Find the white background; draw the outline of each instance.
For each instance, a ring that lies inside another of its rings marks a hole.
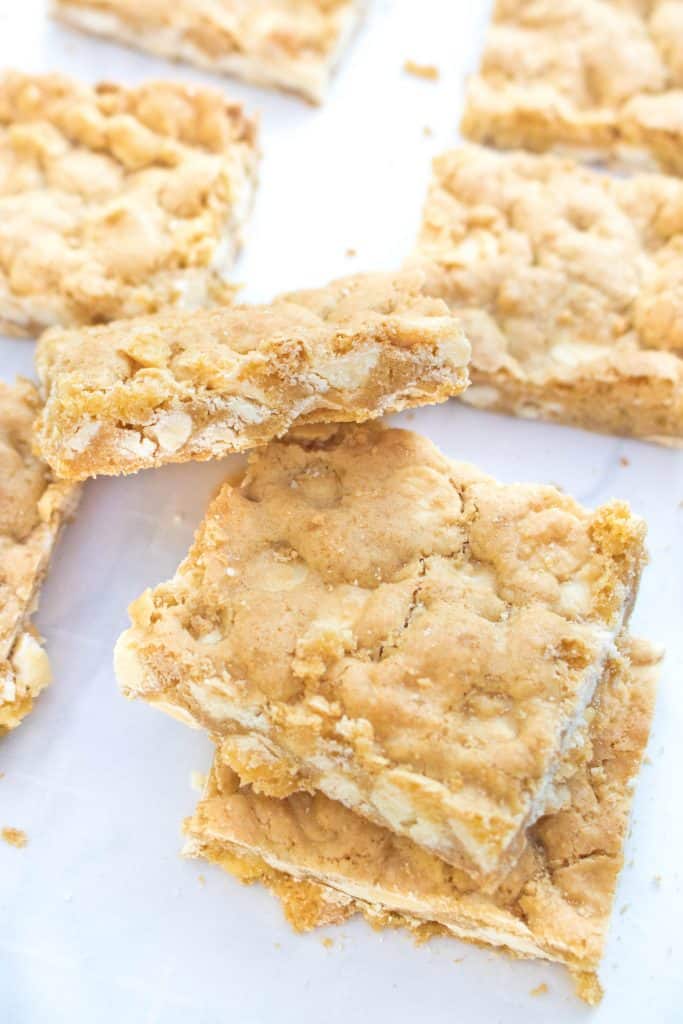
[[[38,623],[47,640],[56,679],[24,726],[0,742],[0,825],[24,828],[31,842],[21,851],[0,843],[0,1021],[4,1024],[337,1024],[357,1021],[486,1024],[525,1022],[679,1022],[683,1020],[682,871],[683,696],[681,679],[683,452],[481,413],[455,403],[409,415],[410,426],[429,435],[448,453],[509,481],[521,479],[557,483],[591,506],[613,497],[625,498],[649,521],[650,558],[632,628],[668,648],[649,757],[640,779],[632,831],[602,974],[607,996],[597,1012],[580,1005],[562,968],[520,961],[445,939],[416,949],[407,934],[376,934],[360,921],[300,938],[289,932],[275,899],[259,887],[245,888],[219,870],[179,858],[180,824],[198,799],[189,782],[191,770],[207,770],[211,754],[207,739],[141,703],[128,703],[118,695],[111,666],[112,645],[127,621],[126,606],[141,590],[170,576],[186,550],[210,494],[228,471],[228,463],[181,466],[88,484],[79,515],[64,536],[43,593]],[[473,0],[376,0],[323,109],[225,80],[225,89],[262,113],[264,162],[254,219],[237,273],[248,299],[265,299],[281,289],[314,285],[355,269],[394,268],[413,246],[433,154],[455,143],[465,74],[476,65],[490,4]],[[28,70],[62,69],[84,77],[136,82],[153,75],[210,81],[206,76],[79,35],[48,21],[42,0],[0,0],[0,63]],[[32,373],[32,342],[0,339],[0,376]],[[401,72],[406,57],[439,65],[440,82],[424,82]],[[544,981],[550,991],[534,998],[529,991]]]

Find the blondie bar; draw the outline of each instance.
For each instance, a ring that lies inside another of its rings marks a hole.
[[[236,76],[254,84],[295,92],[314,103],[322,103],[332,74],[350,37],[360,19],[366,0],[248,0],[221,0],[208,4],[202,0],[146,0],[142,4],[137,0],[52,0],[54,14],[73,26],[165,57],[184,60],[212,71]]]
[[[84,330],[54,330],[42,336],[36,359],[47,403],[36,431],[41,454],[62,478],[80,479],[97,474],[127,473],[168,462],[211,459],[268,442],[298,422],[362,420],[406,407],[444,400],[465,388],[470,348],[459,323],[443,302],[422,295],[423,274],[413,271],[396,275],[374,274],[341,279],[328,287],[281,296],[269,305],[229,307],[192,314],[171,313]]]
[[[79,489],[71,484],[55,481],[48,468],[31,454],[31,427],[39,407],[39,399],[35,387],[27,380],[18,380],[13,388],[0,381],[0,734],[16,726],[31,709],[34,700],[51,679],[48,659],[29,620],[36,606],[41,583],[60,529],[66,518],[75,508]]]
[[[617,501],[590,512],[550,486],[500,484],[469,465],[448,460],[424,437],[370,425],[306,429],[253,454],[241,486],[225,485],[211,505],[190,552],[172,581],[142,595],[131,607],[132,626],[118,641],[115,666],[123,693],[149,701],[222,739],[241,778],[271,796],[316,789],[483,880],[495,877],[517,856],[525,830],[557,800],[555,778],[564,756],[579,739],[588,706],[634,600],[643,559],[644,524]]]
[[[257,794],[249,785],[243,788],[218,751],[204,796],[193,817],[185,823],[187,855],[209,858],[246,882],[263,881],[281,898],[290,923],[299,932],[323,924],[338,922],[360,911],[375,927],[402,924],[421,934],[437,931],[480,944],[499,947],[516,956],[545,958],[569,966],[583,999],[596,1003],[601,993],[595,973],[602,955],[627,832],[633,781],[641,763],[653,711],[657,656],[646,643],[626,639],[623,653],[609,661],[598,689],[589,732],[587,761],[568,776],[564,808],[544,816],[528,833],[520,859],[493,894],[482,894],[467,876],[406,839],[378,827],[321,794],[298,793],[282,800]]]
[[[473,140],[508,148],[517,147],[540,151],[554,149],[619,166],[634,166],[683,174],[683,2],[678,0],[497,0],[480,72],[470,80],[462,126],[463,134]]]
[[[167,306],[190,309],[231,298],[234,289],[225,280],[241,241],[241,230],[250,210],[257,169],[256,127],[239,106],[216,91],[163,81],[130,88],[107,83],[91,87],[57,74],[36,76],[10,72],[0,76],[0,331],[33,336],[48,326],[94,323],[156,311]]]
[[[683,296],[680,286],[683,269],[683,182],[657,174],[617,180],[558,157],[523,154],[504,155],[467,145],[437,157],[415,260],[427,266],[428,291],[445,299],[461,316],[472,345],[471,387],[463,399],[472,405],[680,446],[683,442]]]

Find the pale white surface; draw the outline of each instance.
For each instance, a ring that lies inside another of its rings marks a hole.
[[[186,550],[209,495],[228,470],[227,463],[177,467],[89,484],[78,518],[64,537],[47,583],[38,619],[52,657],[56,680],[22,728],[0,742],[0,824],[25,828],[31,845],[20,851],[0,843],[0,1020],[5,1024],[349,1024],[357,1021],[486,1024],[528,1022],[680,1022],[683,1018],[681,864],[683,860],[683,695],[681,688],[683,453],[490,415],[455,404],[410,415],[410,426],[431,436],[447,453],[470,460],[504,479],[554,481],[591,506],[614,496],[627,499],[649,521],[651,558],[633,621],[634,629],[668,648],[650,754],[637,794],[633,829],[602,976],[608,995],[594,1013],[578,1003],[561,968],[509,959],[445,939],[418,949],[401,933],[376,934],[359,921],[329,932],[335,946],[325,949],[319,933],[303,938],[289,933],[275,899],[259,888],[244,888],[217,870],[178,858],[180,821],[194,806],[189,772],[209,766],[209,743],[201,736],[142,704],[129,704],[117,694],[111,666],[111,647],[126,622],[126,604],[144,588],[170,576]],[[489,3],[448,0],[376,0],[368,21],[347,57],[325,108],[314,111],[295,100],[226,82],[224,88],[262,111],[265,158],[255,217],[238,273],[248,298],[266,298],[279,289],[312,285],[356,268],[394,267],[413,243],[432,155],[455,142],[464,75],[476,62]],[[1,62],[25,69],[57,68],[85,76],[135,81],[162,74],[209,82],[209,77],[72,33],[47,21],[42,0],[0,0]],[[0,376],[31,372],[32,343],[0,340]],[[443,75],[436,84],[402,74],[405,58],[438,64]],[[534,999],[529,991],[543,981],[550,991]]]

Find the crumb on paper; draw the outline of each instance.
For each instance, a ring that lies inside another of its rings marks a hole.
[[[406,414],[406,417],[407,421],[412,422],[415,418],[415,413],[411,411]]]
[[[534,997],[540,996],[545,994],[549,991],[547,983],[542,983],[530,990],[530,995]]]
[[[453,961],[454,964],[459,964],[463,962],[464,962],[465,958],[464,956],[459,958],[455,958]]]
[[[8,844],[17,848],[23,848],[27,846],[28,842],[28,838],[26,834],[23,830],[11,827],[4,827],[0,833],[4,841]]]
[[[322,938],[322,945],[327,949],[333,948],[334,944],[334,940],[330,937]]]
[[[280,950],[282,949],[282,945],[280,942],[276,942],[273,944],[275,949],[279,951]]]
[[[205,886],[206,884],[206,879],[204,875],[200,874],[196,877],[198,877],[198,881],[201,886]]]
[[[653,763],[650,757],[646,755],[643,760],[643,764],[649,766],[651,766]]]
[[[433,129],[428,125],[423,125],[423,136],[429,138],[433,137]]]
[[[404,63],[404,72],[423,79],[434,81],[438,80],[440,76],[439,70],[436,66],[429,64],[423,64],[407,59]]]
[[[190,774],[190,780],[191,788],[196,791],[202,793],[206,784],[206,775],[200,771],[193,770]]]
[[[173,525],[178,526],[182,524],[184,520],[183,521],[183,516],[179,513],[175,513],[172,518]]]
[[[652,879],[655,886],[659,888],[660,886],[661,888],[662,880],[662,875],[660,874],[655,874]]]
[[[621,907],[619,911],[620,915],[624,915],[629,909],[631,904],[627,903]]]
[[[347,258],[353,258],[357,256],[357,251],[354,247],[349,247],[348,249],[347,247],[345,254]]]
[[[623,467],[627,467],[630,466],[630,461],[627,457],[623,456],[621,456],[619,460],[619,464]]]

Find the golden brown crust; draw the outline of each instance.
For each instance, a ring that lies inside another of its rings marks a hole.
[[[530,832],[519,862],[493,895],[482,895],[467,877],[405,839],[377,827],[324,796],[299,793],[282,800],[257,795],[250,787],[242,787],[218,754],[202,801],[185,826],[189,854],[206,857],[247,881],[263,880],[282,900],[288,920],[300,931],[331,920],[330,900],[340,918],[359,910],[375,925],[402,923],[416,930],[428,922],[467,940],[502,947],[515,955],[544,957],[567,964],[576,976],[581,997],[594,1002],[599,992],[595,975],[603,949],[628,826],[633,779],[638,772],[651,724],[658,656],[646,643],[625,639],[623,653],[611,662],[599,686],[589,736],[589,758],[568,780],[569,802],[564,809],[542,818]]]
[[[536,150],[565,149],[617,165],[661,168],[683,175],[683,1],[674,0],[497,0],[480,72],[470,81],[462,125],[463,134],[476,141],[505,147]]]
[[[217,72],[232,74],[259,85],[271,86],[296,93],[314,103],[322,102],[332,72],[347,41],[361,16],[366,0],[251,0],[247,3],[231,0],[209,5],[198,0],[145,0],[144,4],[131,0],[52,0],[53,13],[75,27],[174,59],[182,59]]]
[[[36,430],[40,453],[62,478],[79,479],[98,474],[128,473],[169,462],[210,459],[263,444],[285,433],[293,424],[310,421],[360,421],[411,406],[444,400],[466,387],[470,349],[459,324],[443,302],[422,295],[423,274],[413,271],[395,275],[369,274],[340,279],[327,287],[283,295],[267,306],[238,306],[191,314],[167,313],[80,331],[48,331],[39,342],[37,365],[47,403]]]
[[[117,646],[117,673],[125,694],[147,699],[224,737],[240,773],[264,792],[281,796],[295,788],[318,789],[478,875],[500,871],[525,827],[554,799],[553,783],[563,752],[571,747],[616,636],[629,613],[642,567],[644,526],[623,503],[613,502],[591,513],[552,487],[499,484],[470,466],[445,459],[429,441],[408,432],[370,426],[308,429],[254,454],[240,488],[224,487],[210,508],[189,555],[172,581],[144,594],[130,609],[133,625]]]
[[[37,602],[38,592],[55,542],[64,520],[75,508],[79,490],[74,485],[56,481],[47,467],[31,453],[32,424],[40,406],[36,388],[27,380],[18,380],[13,388],[0,381],[0,734],[16,726],[30,710],[34,699],[49,681],[49,663],[29,620]]]
[[[53,324],[85,324],[148,313],[166,306],[192,308],[229,299],[233,290],[224,279],[241,241],[241,227],[249,212],[255,183],[257,156],[255,124],[244,115],[241,105],[227,101],[218,91],[159,81],[130,89],[104,82],[92,88],[57,74],[36,76],[10,72],[0,76],[0,320],[12,333],[31,334]]]
[[[640,175],[626,180],[611,178],[556,157],[525,154],[500,155],[470,145],[437,157],[415,260],[426,268],[428,290],[441,297],[461,316],[472,345],[471,387],[464,399],[475,406],[679,445],[683,444],[683,309],[679,284],[683,270],[683,183],[660,175]]]

